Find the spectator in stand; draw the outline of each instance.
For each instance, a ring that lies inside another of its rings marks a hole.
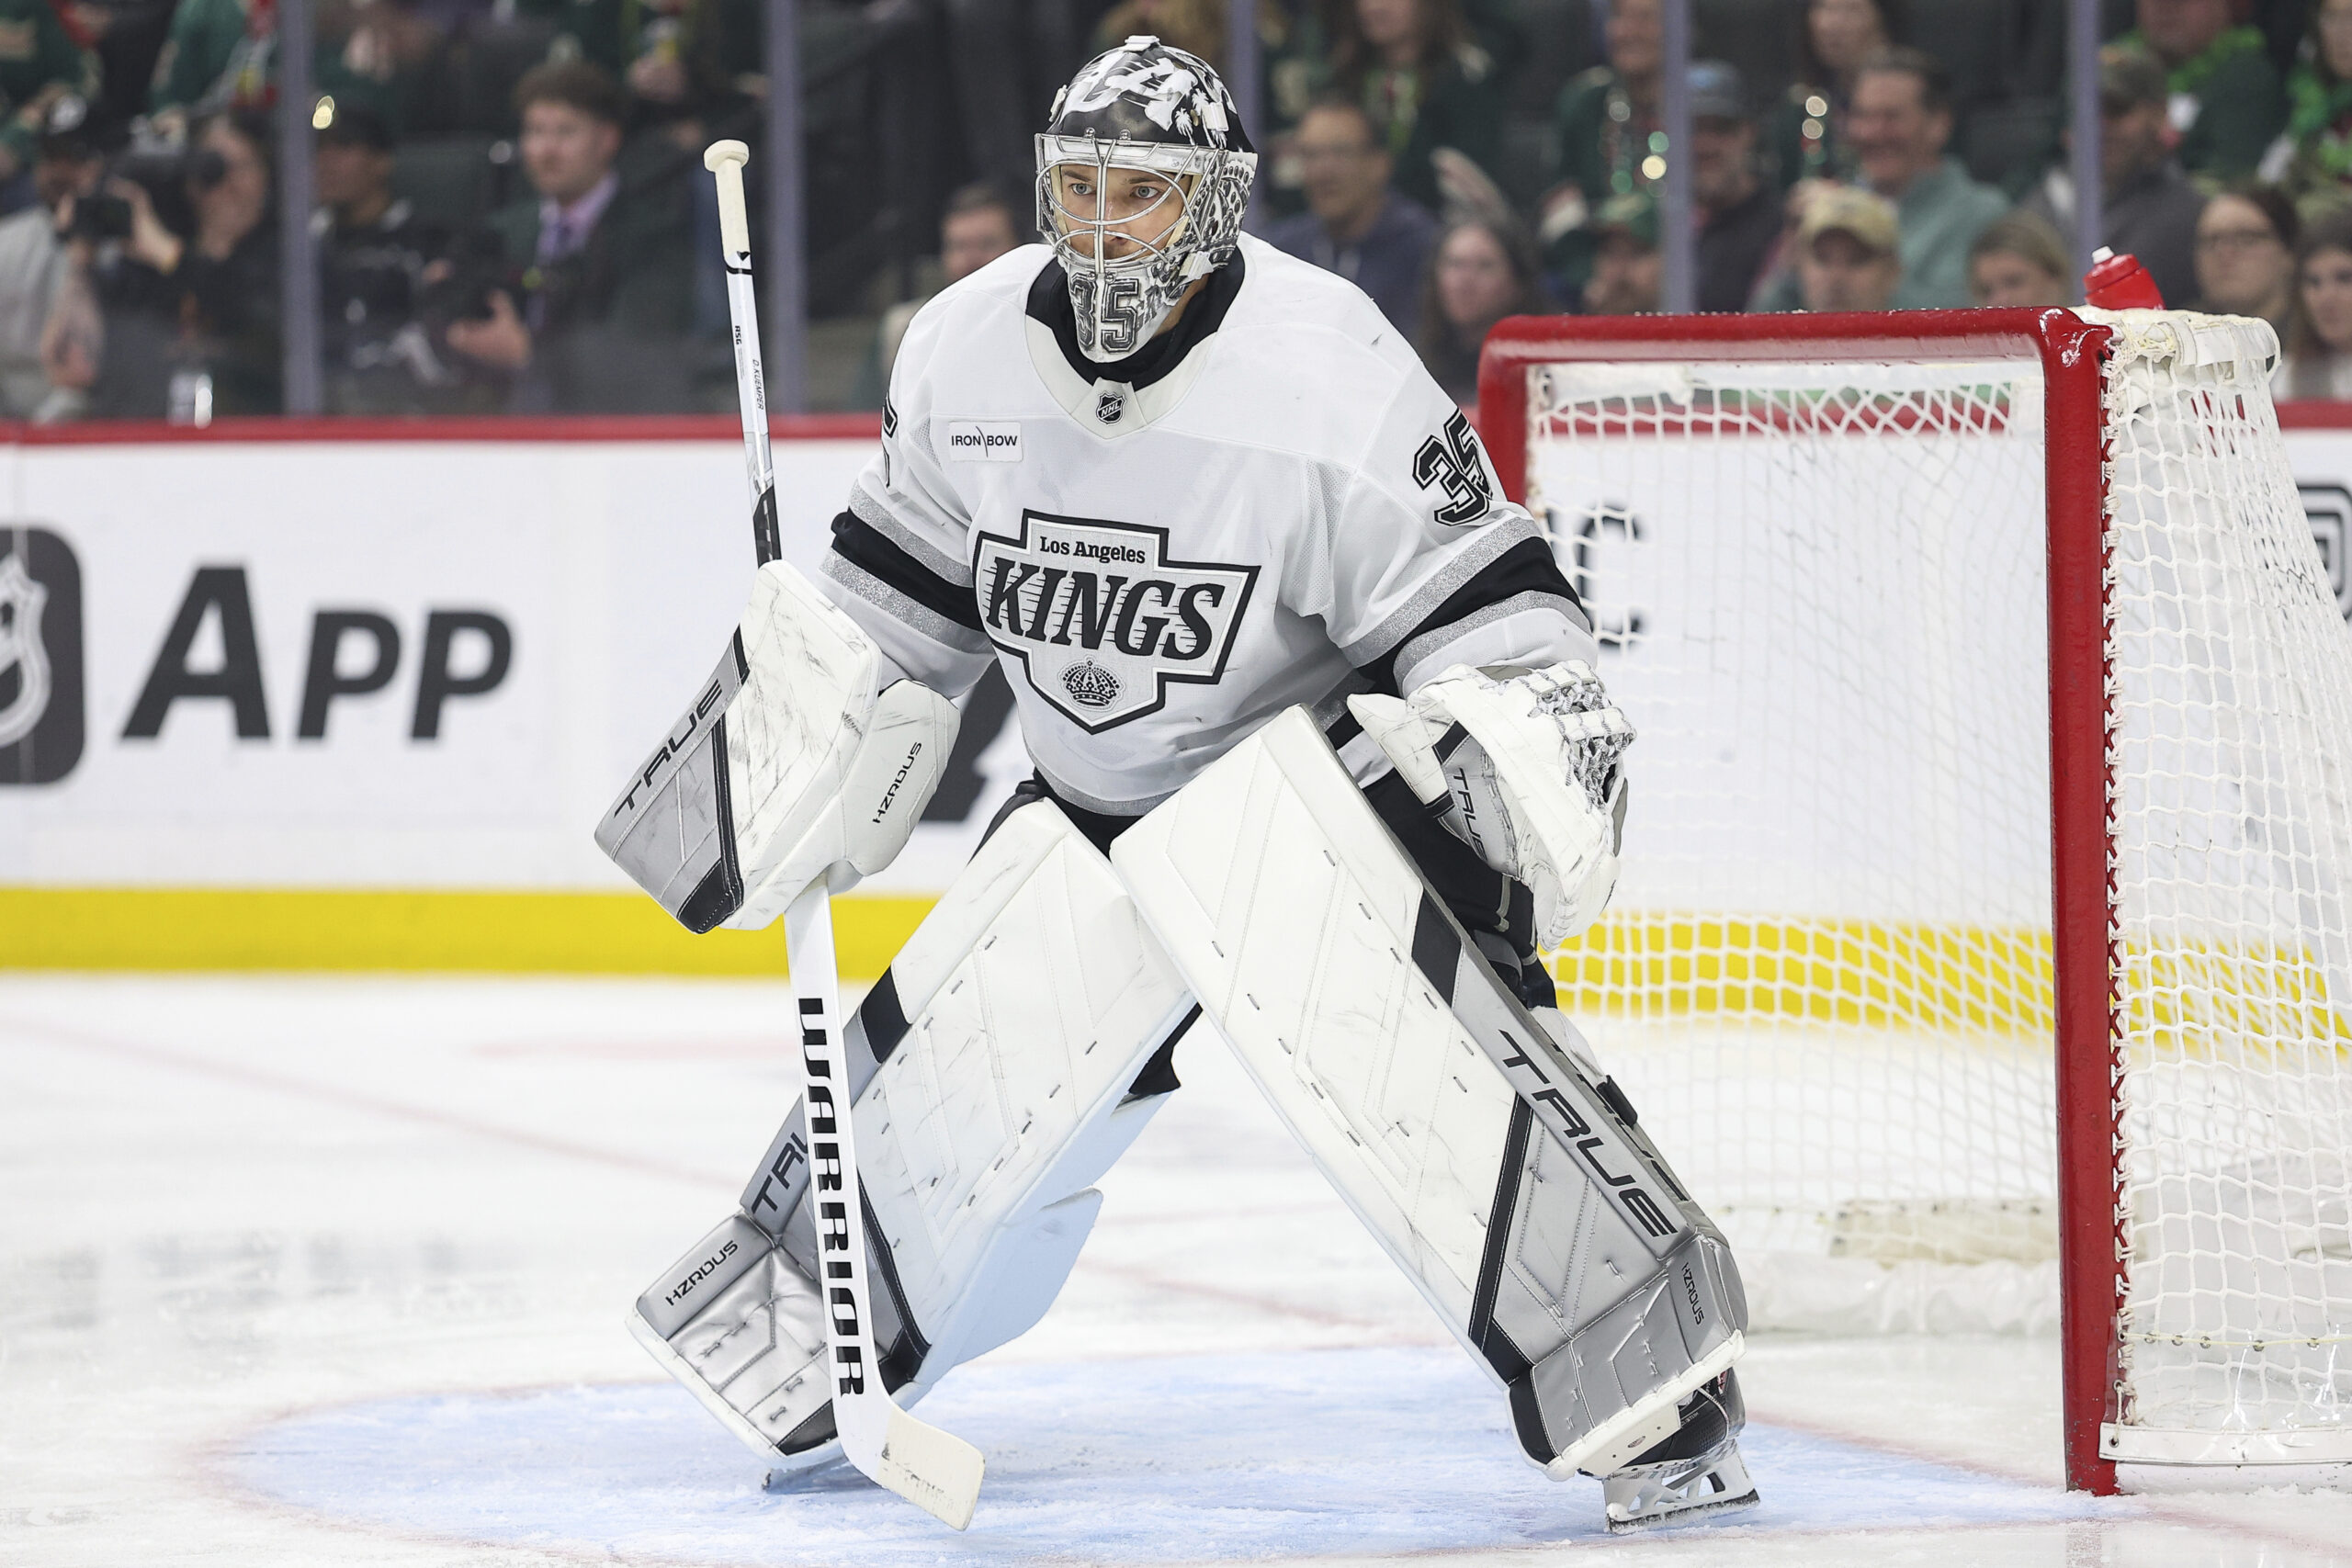
[[[394,198],[390,184],[395,142],[380,117],[363,106],[334,105],[321,107],[328,118],[315,138],[314,186],[321,209],[314,219],[322,278],[320,307],[325,408],[330,412],[383,414],[460,412],[489,400],[487,380],[465,375],[465,363],[451,355],[425,319],[428,300],[453,271],[450,236],[437,226],[418,220],[409,201]]]
[[[150,96],[157,130],[174,138],[189,118],[224,110],[265,109],[274,97],[277,0],[180,0],[155,64]],[[356,0],[353,4],[318,6],[312,79],[322,95],[370,107],[397,130],[406,127],[435,84],[446,41],[437,28],[396,0]]]
[[[1543,199],[1540,230],[1546,261],[1564,298],[1577,298],[1590,275],[1600,237],[1596,216],[1612,197],[1649,191],[1665,172],[1664,135],[1657,118],[1662,99],[1662,36],[1658,0],[1631,0],[1611,9],[1608,34],[1611,64],[1583,73],[1562,91],[1560,116],[1560,181]],[[1698,61],[1690,65],[1694,197],[1699,225],[1698,308],[1703,310],[1740,310],[1772,251],[1779,226],[1777,201],[1763,186],[1744,85],[1736,68],[1721,61]]]
[[[1557,104],[1557,181],[1541,202],[1539,235],[1552,266],[1570,290],[1579,288],[1589,273],[1598,234],[1592,224],[1602,205],[1614,196],[1645,190],[1663,172],[1660,118],[1664,63],[1662,0],[1619,0],[1609,7],[1605,36],[1608,63],[1585,72],[1564,86]]]
[[[89,202],[110,204],[104,221],[81,227],[62,212],[74,274],[57,301],[47,358],[52,384],[89,393],[90,412],[102,417],[171,418],[203,424],[216,415],[275,414],[282,409],[277,233],[272,217],[271,125],[265,117],[224,114],[197,122],[180,194],[192,219],[193,234],[183,236],[161,221],[151,192],[132,179],[111,178]],[[74,323],[103,320],[102,349],[98,332]],[[99,242],[94,230],[122,236]]]
[[[2300,240],[2300,223],[2293,203],[2273,187],[2254,187],[2216,196],[2207,205],[2198,223],[2195,269],[2199,291],[2194,309],[2214,313],[2257,317],[2269,322],[2285,340],[2293,306],[2295,253]]]
[[[1770,141],[1783,187],[1803,179],[1852,180],[1857,170],[1841,130],[1861,64],[1894,46],[1902,30],[1895,0],[1808,0],[1796,21],[1796,78],[1770,122]]]
[[[1821,192],[1807,207],[1795,236],[1795,263],[1803,310],[1809,311],[1878,311],[1894,306],[1905,272],[1896,209],[1882,197],[1849,187],[1831,187]]]
[[[2168,92],[2162,68],[2142,49],[2111,45],[2101,51],[2102,243],[2119,253],[2137,255],[2168,302],[2184,302],[2195,296],[2195,232],[2207,197],[2190,183],[2172,153],[2178,138],[2168,119]],[[2070,252],[2076,204],[2071,168],[2064,161],[2052,166],[2020,207],[2049,223],[2060,234],[2062,246]]]
[[[1443,200],[1440,150],[1451,149],[1485,174],[1495,168],[1501,142],[1504,107],[1492,60],[1472,41],[1460,0],[1343,0],[1333,9],[1332,83],[1338,93],[1361,106],[1372,120],[1379,142],[1393,163],[1392,183],[1403,194],[1430,211]]]
[[[0,0],[0,214],[15,211],[39,200],[29,174],[48,113],[53,105],[70,94],[87,101],[97,89],[96,59],[78,45],[66,30],[49,0]]]
[[[488,223],[514,286],[487,293],[487,319],[453,321],[447,332],[447,345],[482,367],[513,378],[507,405],[515,412],[578,411],[647,412],[680,407],[685,401],[679,344],[693,322],[692,261],[684,181],[668,181],[656,187],[625,187],[616,168],[628,105],[616,82],[596,65],[572,61],[536,66],[517,85],[523,165],[536,193],[492,215]]]
[[[1542,294],[1533,242],[1514,221],[1471,216],[1449,224],[1436,244],[1422,291],[1419,308],[1420,328],[1414,344],[1425,367],[1451,398],[1465,405],[1476,401],[1479,355],[1487,333],[1505,316],[1545,312],[1551,308]]]
[[[2266,183],[2278,184],[2299,197],[2318,194],[2340,195],[2352,181],[2352,0],[2320,0],[2312,10],[2302,56],[2287,79],[2290,116],[2287,130],[2263,158],[2259,175]]]
[[[1308,211],[1270,227],[1263,237],[1279,249],[1356,282],[1406,337],[1418,332],[1417,299],[1423,271],[1437,235],[1438,222],[1427,209],[1397,191],[1391,183],[1394,162],[1370,113],[1353,99],[1328,98],[1310,108],[1296,129],[1294,150],[1301,166]]]
[[[1141,34],[1159,37],[1165,44],[1186,51],[1223,69],[1227,56],[1227,7],[1223,0],[1120,0],[1095,24],[1092,47],[1098,51],[1116,47],[1125,37]]]
[[[1970,249],[1969,266],[1971,290],[1976,305],[1991,307],[2064,308],[2074,301],[2076,292],[2068,282],[2072,267],[2066,246],[2048,222],[2021,209],[2007,215],[1986,228]]]
[[[993,186],[975,182],[952,194],[941,221],[940,263],[943,287],[954,284],[1015,248],[1021,243],[1012,207]],[[891,305],[879,320],[871,353],[860,368],[852,400],[859,408],[876,409],[883,406],[897,353],[914,317],[933,295]]]
[[[713,122],[738,120],[750,107],[747,76],[763,69],[762,8],[744,0],[653,0],[627,7],[622,16],[635,24],[620,41],[627,61],[620,73],[643,124],[660,129],[673,142],[698,152],[714,134]]]
[[[2117,41],[2146,50],[2165,71],[2172,127],[2181,135],[2177,156],[2188,172],[2221,179],[2240,179],[2253,173],[2272,141],[2288,123],[2288,107],[2281,76],[2268,57],[2258,28],[2233,26],[2233,0],[2136,0],[2137,27]]]
[[[1035,177],[1035,133],[1056,92],[1087,58],[1078,8],[1065,0],[944,0],[958,118],[973,173],[1006,190],[1025,189]]]
[[[2339,212],[2315,222],[2297,249],[2297,308],[2284,354],[2273,379],[2273,396],[2283,399],[2352,400],[2352,214]]]
[[[99,89],[89,101],[91,119],[100,128],[101,141],[111,146],[113,136],[146,109],[156,62],[168,32],[176,0],[65,0],[58,11],[96,59]]]
[[[1603,204],[1593,228],[1599,239],[1591,274],[1582,294],[1585,313],[1600,315],[1650,313],[1662,309],[1664,266],[1658,242],[1658,211],[1656,195],[1646,190],[1615,196]]]
[[[1756,153],[1757,130],[1747,116],[1744,85],[1736,70],[1725,62],[1702,61],[1690,67],[1692,130],[1692,194],[1700,222],[1696,244],[1696,308],[1702,311],[1738,311],[1743,310],[1770,256],[1781,231],[1780,197],[1758,175]]]
[[[1951,308],[1968,304],[1967,254],[1977,235],[2010,205],[1998,190],[1971,181],[1960,161],[1946,152],[1953,124],[1949,82],[1940,65],[1917,50],[1896,49],[1873,57],[1857,77],[1848,129],[1864,186],[1893,204],[1900,225],[1902,282],[1894,308]]]
[[[102,177],[103,159],[90,137],[85,100],[70,96],[52,102],[34,153],[31,176],[38,199],[36,205],[0,220],[0,418],[51,420],[79,412],[79,393],[60,394],[51,386],[43,349],[53,309],[71,271],[62,223],[72,219],[76,200],[90,196]]]

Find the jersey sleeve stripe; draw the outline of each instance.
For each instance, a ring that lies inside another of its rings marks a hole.
[[[884,502],[860,484],[851,489],[848,510],[860,521],[870,526],[943,581],[968,587],[972,580],[970,565],[933,544],[904,525]]]
[[[1588,637],[1592,630],[1587,613],[1574,596],[1566,596],[1541,588],[1528,588],[1411,637],[1399,648],[1390,662],[1401,692],[1406,677],[1450,646],[1516,615],[1547,612],[1558,615]],[[1477,663],[1487,660],[1464,659],[1445,661]]]
[[[1485,623],[1471,618],[1492,608],[1491,619],[1537,607],[1553,607],[1589,635],[1591,625],[1577,595],[1562,573],[1547,542],[1535,533],[1530,520],[1498,548],[1466,572],[1441,572],[1406,608],[1420,610],[1419,618],[1400,626],[1396,616],[1380,631],[1342,651],[1385,691],[1396,692],[1398,676],[1449,641]],[[1407,657],[1416,648],[1419,657]]]
[[[939,575],[902,546],[852,511],[844,511],[834,519],[832,558],[849,564],[907,600],[976,635],[983,631],[979,610],[967,580],[960,584]]]
[[[820,575],[912,633],[944,649],[949,656],[989,656],[993,651],[984,634],[939,614],[835,551],[828,554],[820,567]]]
[[[1395,649],[1421,631],[1442,623],[1437,617],[1464,586],[1484,574],[1498,559],[1531,542],[1549,555],[1533,520],[1514,509],[1493,523],[1477,530],[1397,607],[1373,628],[1340,649],[1349,662],[1363,670],[1385,660]]]

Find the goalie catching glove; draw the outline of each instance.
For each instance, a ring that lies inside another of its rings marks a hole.
[[[960,715],[947,697],[901,674],[860,628],[788,564],[763,565],[739,630],[701,694],[608,810],[596,834],[599,846],[689,930],[763,929],[820,875],[838,893],[888,863],[899,852],[937,784],[956,737]]]
[[[1419,800],[1433,808],[1444,804],[1442,821],[1493,869],[1526,885],[1532,895],[1539,948],[1553,950],[1597,919],[1615,886],[1625,800],[1620,760],[1634,733],[1589,666],[1573,660],[1531,671],[1503,667],[1481,670],[1457,664],[1406,699],[1372,695],[1350,697],[1348,705]]]

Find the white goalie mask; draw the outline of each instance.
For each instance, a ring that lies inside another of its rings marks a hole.
[[[1087,63],[1057,96],[1048,129],[1037,137],[1037,230],[1051,243],[1069,279],[1080,350],[1098,363],[1117,360],[1144,346],[1188,286],[1232,257],[1258,162],[1226,86],[1206,62],[1149,36],[1137,36]],[[1129,198],[1132,182],[1114,179],[1114,171],[1140,171],[1164,177],[1140,204]]]

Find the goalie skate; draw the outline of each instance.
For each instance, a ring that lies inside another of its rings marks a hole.
[[[1744,1422],[1744,1404],[1735,1372],[1729,1371],[1693,1393],[1679,1407],[1680,1425],[1675,1434],[1602,1479],[1607,1528],[1613,1533],[1628,1533],[1687,1521],[1698,1516],[1747,1507],[1759,1500],[1737,1449],[1737,1433]]]

